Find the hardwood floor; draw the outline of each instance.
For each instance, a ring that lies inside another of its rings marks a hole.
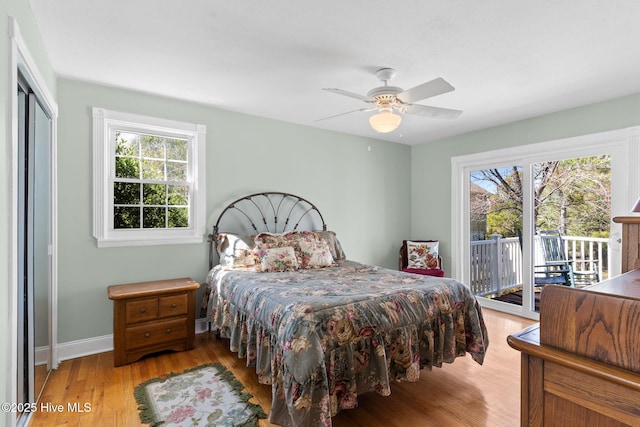
[[[506,342],[507,336],[530,325],[533,321],[485,309],[484,315],[489,335],[490,344],[483,366],[478,365],[468,356],[458,359],[452,364],[421,373],[420,380],[415,383],[393,383],[391,397],[384,397],[371,393],[359,396],[359,408],[339,413],[333,420],[334,427],[366,426],[371,427],[444,426],[453,427],[457,426],[474,427],[478,426],[511,427],[519,425],[520,391],[520,353],[510,348]],[[113,351],[62,362],[57,370],[51,373],[31,423],[31,427],[74,426],[141,426],[132,388],[143,381],[172,372],[179,372],[210,361],[219,361],[227,367],[254,397],[252,401],[260,404],[268,414],[271,401],[271,387],[257,383],[255,372],[228,350],[228,340],[215,340],[214,334],[196,335],[196,348],[189,351],[152,356],[131,364],[115,368],[113,364]],[[86,412],[68,411],[74,404],[83,410],[88,403]],[[260,420],[260,427],[273,425],[264,420]]]

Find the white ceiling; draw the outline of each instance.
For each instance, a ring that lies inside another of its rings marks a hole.
[[[640,92],[640,0],[566,0],[561,1],[469,0],[330,0],[318,1],[288,0],[274,1],[254,0],[232,1],[198,0],[29,0],[55,71],[61,76],[199,102],[227,110],[331,130],[408,144],[416,144],[625,95]],[[320,90],[329,87],[364,94],[380,84],[374,72],[381,67],[395,67],[397,74],[390,84],[407,89],[437,77],[445,78],[456,90],[417,103],[465,111],[457,120],[447,120],[405,115],[399,129],[386,135],[374,133],[367,123],[371,113],[359,112],[321,121],[325,117],[365,107],[365,102]]]

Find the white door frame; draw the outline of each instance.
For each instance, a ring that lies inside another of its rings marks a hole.
[[[50,131],[51,139],[50,177],[51,193],[50,211],[51,229],[49,254],[50,258],[49,303],[48,311],[49,321],[49,349],[47,359],[48,369],[56,369],[58,365],[57,343],[57,236],[57,125],[58,107],[27,46],[21,35],[17,20],[9,15],[8,22],[10,45],[10,74],[9,78],[10,114],[9,124],[11,139],[10,143],[11,175],[10,223],[9,244],[10,269],[9,274],[9,307],[11,323],[9,330],[9,339],[11,343],[11,373],[9,377],[13,376],[12,401],[17,402],[17,388],[15,374],[17,370],[17,316],[18,244],[18,162],[18,73],[22,75],[39,101],[42,107],[51,119]],[[11,417],[13,426],[16,422],[15,417]]]

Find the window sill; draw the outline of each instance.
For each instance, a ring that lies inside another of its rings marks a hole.
[[[145,246],[162,245],[185,244],[198,244],[204,242],[204,238],[201,234],[200,236],[168,237],[155,237],[137,238],[133,239],[129,238],[120,238],[96,239],[98,249],[99,248],[121,247],[134,246]]]

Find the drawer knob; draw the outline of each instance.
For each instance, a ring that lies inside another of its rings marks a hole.
[[[140,313],[145,313],[146,311],[146,307],[145,309],[144,307],[140,309]]]
[[[151,334],[148,332],[146,332],[144,336],[146,337],[150,337]]]
[[[169,328],[167,328],[166,331],[167,334],[171,333],[171,329]]]
[[[171,306],[172,308],[176,308],[177,306],[176,302],[175,304],[174,302]]]

